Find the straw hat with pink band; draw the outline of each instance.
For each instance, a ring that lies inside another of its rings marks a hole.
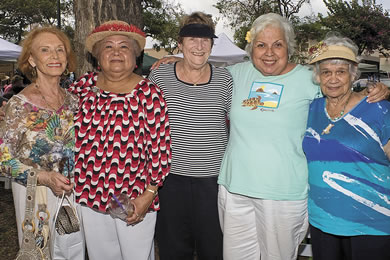
[[[123,35],[133,39],[137,42],[141,50],[144,49],[146,41],[146,36],[144,32],[136,26],[132,24],[129,24],[123,21],[116,20],[112,20],[104,23],[96,27],[89,35],[86,40],[85,45],[86,49],[91,53],[95,44],[100,41],[109,36],[114,35]]]

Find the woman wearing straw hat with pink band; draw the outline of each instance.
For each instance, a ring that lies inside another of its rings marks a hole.
[[[75,162],[76,200],[81,204],[89,259],[116,259],[154,259],[153,250],[153,241],[156,218],[156,212],[159,208],[157,190],[162,184],[169,171],[171,155],[170,134],[166,103],[159,88],[151,82],[134,73],[137,59],[145,45],[145,35],[139,28],[121,21],[109,21],[95,28],[86,40],[86,48],[98,61],[100,71],[85,74],[71,86],[70,91],[80,97],[79,110],[75,118],[76,147]],[[110,217],[109,213],[112,198],[120,198],[124,196],[130,200],[134,211],[122,219]]]

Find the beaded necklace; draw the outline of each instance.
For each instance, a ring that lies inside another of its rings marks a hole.
[[[344,114],[345,112],[345,110],[351,98],[352,94],[352,92],[351,92],[346,102],[343,107],[342,111],[340,112],[339,116],[335,117],[336,118],[331,118],[331,117],[327,111],[328,109],[326,108],[328,104],[328,102],[326,102],[326,104],[325,108],[328,115],[331,121],[334,122],[338,121]]]
[[[342,110],[338,116],[332,119],[328,112],[327,113],[327,108],[326,108],[328,103],[326,101],[326,104],[324,108],[325,110],[325,112],[331,122],[335,123],[336,122],[344,115],[345,111],[346,108],[351,98],[352,94],[352,92],[351,92]],[[330,123],[329,123],[326,128],[323,129],[322,134],[322,135],[327,134],[329,134],[333,126],[334,128],[334,124]]]

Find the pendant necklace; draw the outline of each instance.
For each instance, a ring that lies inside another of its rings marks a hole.
[[[198,79],[199,80],[194,81],[192,80],[188,77],[187,76],[186,71],[184,67],[184,64],[183,66],[183,70],[185,78],[191,82],[187,82],[190,83],[194,86],[197,86],[198,82],[200,82],[200,79],[201,81],[203,74],[204,76],[204,71],[202,71]],[[204,70],[207,71],[207,68]]]
[[[352,95],[352,92],[351,92],[342,110],[338,116],[332,119],[327,110],[326,106],[328,103],[326,102],[325,108],[324,108],[327,115],[331,122],[335,123],[336,122],[344,115],[345,111],[346,108],[349,102]],[[329,134],[333,126],[334,128],[334,124],[330,123],[329,123],[326,128],[324,128],[321,134],[323,135],[325,134]]]
[[[39,85],[37,84],[35,84],[35,86],[39,93],[45,103],[47,107],[48,108],[52,110],[56,113],[62,106],[62,105],[57,109],[55,108],[49,103],[41,92],[39,88]],[[60,89],[60,99],[63,100],[64,98],[62,94],[62,92]],[[63,103],[63,102],[64,101],[60,102]]]

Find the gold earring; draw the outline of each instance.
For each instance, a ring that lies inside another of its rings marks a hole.
[[[67,67],[63,73],[64,76],[68,76],[70,72],[69,71]]]
[[[33,67],[32,72],[31,70],[31,75],[33,79],[36,79],[37,77],[37,71],[36,67]]]

